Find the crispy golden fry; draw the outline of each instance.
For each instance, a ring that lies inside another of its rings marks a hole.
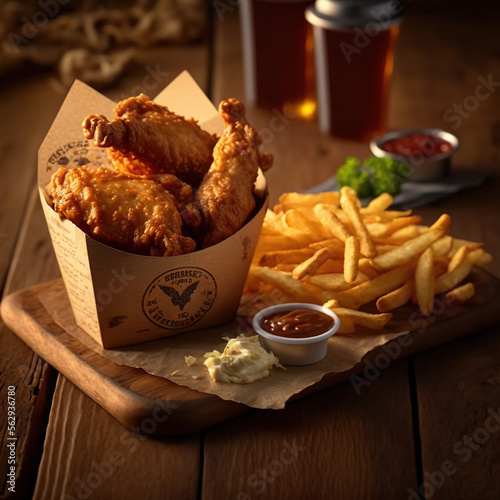
[[[458,303],[460,304],[465,302],[471,298],[475,293],[475,287],[473,283],[469,282],[446,293],[445,297],[449,302]]]
[[[379,213],[367,214],[365,217],[367,223],[376,222],[387,222],[396,218],[408,216],[412,214],[412,210],[410,209],[405,211],[397,211],[395,210],[391,211],[387,210]],[[363,214],[364,209],[362,207],[359,211]]]
[[[339,294],[339,300],[342,305],[348,307],[347,301],[358,305],[355,309],[362,305],[367,303],[399,287],[411,277],[414,271],[413,263],[407,263],[406,265],[394,268],[368,281],[362,283],[348,290],[344,291]]]
[[[368,328],[375,329],[382,329],[386,325],[393,315],[389,313],[374,314],[351,309],[339,307],[331,309],[339,316],[342,322],[347,318],[352,320],[357,325]]]
[[[269,284],[287,294],[297,300],[304,302],[311,302],[310,298],[308,294],[301,285],[300,282],[294,279],[291,272],[286,272],[266,267],[254,267],[251,271],[253,275],[257,277],[267,284]]]
[[[349,283],[346,281],[343,273],[331,273],[315,274],[309,277],[309,281],[314,284],[324,289],[336,291],[342,291],[357,285],[369,279],[365,274],[359,271],[356,279],[354,282]]]
[[[352,190],[343,187],[341,190],[341,208],[345,211],[351,222],[360,241],[360,252],[366,257],[371,258],[377,255],[375,245],[366,227],[361,216],[360,211]]]
[[[387,193],[382,193],[382,194],[371,200],[368,204],[362,211],[365,214],[376,214],[384,211],[389,208],[393,201],[393,197]]]
[[[279,199],[279,203],[284,210],[291,208],[304,207],[313,207],[320,203],[324,203],[339,206],[340,196],[338,192],[329,191],[331,192],[326,192],[314,194],[304,194],[292,192],[281,195]]]
[[[391,235],[392,238],[398,240],[408,240],[413,238],[419,235],[419,233],[417,229],[417,226],[413,224],[407,226],[397,230],[393,233]]]
[[[432,247],[428,247],[421,255],[418,260],[415,272],[415,292],[418,304],[423,314],[428,316],[432,313],[435,291],[434,258]]]
[[[347,239],[345,244],[344,263],[344,275],[346,283],[352,283],[356,280],[358,273],[358,265],[360,257],[360,242],[358,237],[352,235]]]
[[[464,246],[460,247],[453,255],[448,264],[447,271],[450,272],[457,268],[463,261],[466,257],[468,252],[468,248],[465,244]]]
[[[329,259],[331,260],[328,260],[318,268],[317,272],[318,274],[333,273],[343,273],[343,260],[333,259]]]
[[[364,257],[360,258],[360,259],[358,263],[358,267],[360,271],[361,271],[371,279],[376,277],[380,274],[379,273],[372,265],[370,259]]]
[[[431,231],[433,229],[440,228],[444,229],[444,233],[446,233],[449,229],[451,223],[451,219],[449,215],[447,214],[442,214],[435,223],[431,226],[430,227]]]
[[[296,266],[292,274],[293,278],[297,280],[303,279],[304,277],[315,273],[321,265],[331,258],[328,248],[323,248],[315,252],[313,256]]]
[[[444,273],[436,279],[435,288],[435,293],[438,294],[450,290],[456,286],[469,275],[474,265],[481,257],[484,251],[481,248],[468,253],[465,259],[451,271]]]
[[[323,239],[329,235],[325,232],[322,225],[315,221],[313,221],[304,216],[299,210],[291,209],[284,214],[284,221],[287,226],[291,227],[312,235],[316,235],[314,239]]]
[[[387,312],[397,308],[407,303],[412,297],[414,290],[414,281],[413,278],[400,287],[382,296],[377,300],[376,305],[377,309],[381,312]]]
[[[442,227],[435,227],[437,228],[431,229],[415,238],[406,242],[398,248],[384,254],[376,256],[372,261],[372,263],[378,270],[386,270],[405,263],[408,262],[421,254],[444,234],[445,229]]]
[[[338,302],[334,300],[331,300],[323,304],[323,305],[337,314],[342,323],[347,322],[350,330],[350,323],[372,329],[382,329],[390,320],[394,316],[390,313],[374,314],[343,307],[339,307]],[[349,331],[350,334],[354,332]]]
[[[333,237],[337,238],[344,243],[350,235],[350,233],[334,212],[324,204],[319,204],[314,207],[314,212],[321,223],[326,230],[330,232]]]
[[[332,258],[343,258],[344,250],[344,244],[339,240],[335,238],[329,238],[321,241],[314,242],[309,245],[309,248],[317,250],[321,248],[328,247]]]
[[[453,238],[449,235],[445,235],[432,244],[432,246],[435,257],[447,254],[451,250],[453,243]]]
[[[395,239],[395,233],[400,230],[409,226],[413,226],[421,221],[423,217],[416,215],[412,215],[412,216],[396,218],[384,224],[385,230],[376,236],[391,236]],[[397,239],[407,239],[406,235],[403,231]],[[412,236],[416,236],[416,229],[411,234]]]
[[[336,335],[351,335],[355,333],[355,324],[353,320],[349,318],[346,317],[341,320],[339,328],[337,331]]]
[[[280,250],[266,253],[261,256],[259,261],[259,265],[269,267],[274,267],[281,263],[287,263],[298,264],[311,257],[315,253],[313,248],[309,247],[303,247],[305,248],[300,248]]]
[[[454,252],[456,252],[460,247],[464,246],[468,246],[472,250],[473,250],[484,247],[484,243],[467,240],[458,238],[454,238],[453,245],[454,246],[450,249]]]
[[[326,290],[313,284],[308,281],[301,281],[300,283],[304,291],[306,291],[309,297],[309,301],[320,305],[331,300],[335,300],[338,301],[338,292],[331,290]]]

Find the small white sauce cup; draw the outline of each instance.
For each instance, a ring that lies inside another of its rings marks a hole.
[[[302,365],[309,365],[321,361],[326,356],[329,338],[336,333],[340,326],[340,320],[334,312],[327,308],[320,305],[307,303],[288,303],[271,306],[260,311],[255,315],[252,321],[253,328],[258,335],[261,345],[266,349],[273,352],[279,359],[282,364],[299,366]],[[292,338],[279,336],[269,333],[261,327],[261,321],[266,317],[279,312],[295,310],[298,309],[307,309],[321,312],[329,316],[333,319],[333,326],[327,331],[317,336],[301,338]]]

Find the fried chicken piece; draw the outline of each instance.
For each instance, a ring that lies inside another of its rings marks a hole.
[[[53,175],[47,189],[53,200],[54,211],[70,220],[91,237],[105,244],[134,253],[157,256],[179,255],[193,251],[196,245],[192,239],[182,235],[182,220],[178,209],[180,201],[189,202],[192,196],[192,188],[170,174],[159,175],[151,179],[123,175],[102,167],[95,169],[87,167],[76,167],[72,169],[61,167]],[[168,189],[174,190],[174,195]]]
[[[272,164],[272,155],[258,152],[261,140],[257,133],[246,121],[244,114],[244,105],[238,100],[231,98],[220,103],[219,111],[225,122],[225,128],[213,151],[214,161],[195,194],[195,200],[201,211],[203,218],[201,244],[203,248],[216,244],[234,233],[243,226],[254,209],[256,204],[254,196],[254,184],[257,177],[259,165],[262,170],[267,170]]]
[[[104,115],[89,115],[82,124],[85,137],[92,140],[96,146],[109,148],[109,153],[115,167],[119,172],[142,175],[151,175],[161,173],[171,173],[192,185],[198,186],[211,164],[213,149],[218,138],[201,129],[195,120],[187,119],[172,112],[166,107],[156,104],[143,94],[119,102],[114,109],[115,120],[109,121]]]

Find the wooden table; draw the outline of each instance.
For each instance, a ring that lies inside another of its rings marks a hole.
[[[324,499],[417,498],[418,491],[433,499],[500,499],[500,330],[497,326],[392,363],[358,395],[349,381],[290,404],[282,411],[257,410],[192,435],[176,438],[154,438],[129,431],[39,357],[2,324],[0,337],[1,405],[0,493],[2,498],[195,499],[283,499],[306,498]],[[500,43],[496,31],[499,17],[487,8],[470,13],[457,8],[438,11],[414,5],[410,3],[397,48],[389,120],[391,128],[427,126],[449,128],[443,113],[457,105],[471,104],[481,78],[500,82]],[[0,276],[4,295],[60,276],[35,190],[36,152],[65,96],[51,84],[52,74],[36,73],[5,77],[0,85],[1,136],[0,199]],[[455,159],[455,168],[477,169],[492,174],[485,185],[417,210],[428,224],[444,211],[452,215],[452,235],[483,241],[496,259],[489,270],[500,278],[499,188],[500,150],[500,91],[497,82],[455,130],[463,144]],[[148,90],[152,96],[184,69],[189,70],[215,103],[229,96],[244,98],[241,67],[240,29],[236,12],[227,11],[222,19],[212,14],[212,28],[203,43],[145,50],[142,61],[104,93],[115,99],[145,85],[144,78],[151,68],[159,70],[158,86]],[[368,145],[319,136],[316,123],[293,119],[267,144],[277,161],[268,176],[272,204],[282,192],[309,188],[329,178],[347,155],[368,157]],[[16,496],[8,494],[6,481],[7,461],[6,418],[8,386],[16,386]],[[273,113],[249,108],[248,117],[257,129],[268,126]]]

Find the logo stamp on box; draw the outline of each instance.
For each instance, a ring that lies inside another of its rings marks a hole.
[[[217,287],[214,277],[206,270],[196,267],[183,267],[170,270],[155,278],[147,288],[143,296],[142,307],[144,313],[151,322],[160,327],[170,330],[177,330],[184,329],[199,321],[210,309],[217,295]]]
[[[60,167],[65,167],[69,168],[88,165],[111,166],[111,162],[105,149],[95,146],[88,140],[82,139],[83,140],[71,141],[55,149],[47,161],[46,172],[55,172]]]

